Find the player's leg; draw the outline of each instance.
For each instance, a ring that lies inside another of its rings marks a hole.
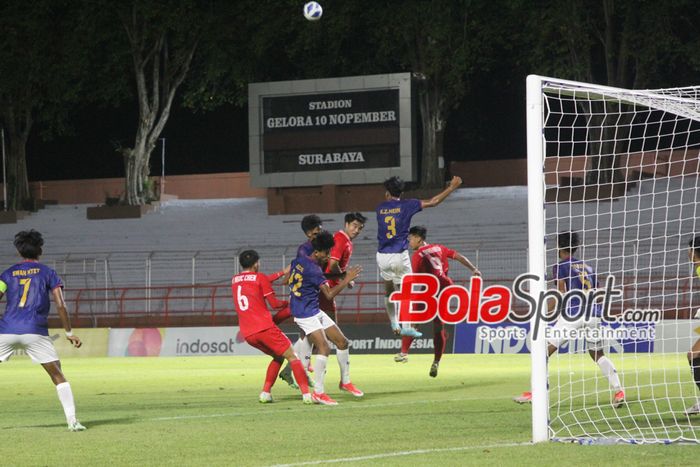
[[[76,409],[72,389],[69,383],[62,372],[61,365],[58,356],[51,340],[48,336],[34,335],[24,335],[19,337],[24,340],[24,344],[27,353],[34,362],[41,364],[51,379],[56,388],[58,398],[62,406],[68,425],[69,431],[82,431],[86,429],[76,418]]]
[[[437,316],[433,321],[434,358],[434,359],[429,372],[429,376],[436,377],[438,373],[438,370],[441,358],[444,353],[447,339],[447,335],[444,328],[444,324]]]
[[[693,377],[695,383],[700,389],[700,338],[693,345],[690,352],[687,355]],[[685,410],[686,415],[691,415],[700,414],[700,398],[697,402]]]
[[[603,347],[603,339],[587,340],[586,344],[592,359],[598,366],[604,376],[605,376],[614,392],[613,401],[613,406],[617,408],[625,402],[625,394],[621,384],[620,379],[615,366],[611,360],[604,354]],[[593,317],[589,320],[581,319],[570,324],[570,326],[576,329],[587,329],[598,330],[601,325],[601,320],[597,317]]]
[[[271,390],[277,377],[283,360],[270,346],[265,337],[266,330],[248,336],[245,341],[251,346],[272,357],[272,359],[267,368],[263,385],[259,398],[259,403],[269,403],[273,401]]]
[[[395,306],[389,299],[390,295],[395,291],[394,281],[394,275],[392,269],[391,258],[392,254],[377,253],[376,257],[378,269],[384,283],[385,296],[384,301],[385,309],[392,329],[394,333],[399,334],[401,329],[398,323]]]
[[[273,385],[278,376],[284,358],[277,356],[273,356],[273,358],[268,365],[263,386],[262,391],[259,397],[259,402],[264,403],[268,403],[273,402],[271,391]],[[269,356],[272,352],[270,351],[265,351]]]
[[[302,331],[298,340],[294,343],[293,348],[294,352],[301,361],[303,367],[308,371],[311,367],[311,356],[313,351],[313,347]],[[285,381],[292,388],[297,389],[298,387],[294,379],[291,365],[288,363],[280,373],[279,378]]]
[[[393,278],[395,290],[400,290],[401,284],[404,276],[411,274],[412,270],[410,258],[408,251],[404,251],[401,253],[392,255]],[[404,323],[406,324],[401,324],[400,334],[403,336],[407,336],[415,338],[421,337],[422,333],[417,330],[414,324]],[[398,321],[398,312],[395,311],[395,315]],[[396,310],[396,305],[393,309]]]
[[[295,378],[298,383],[303,399],[304,404],[311,404],[312,402],[311,395],[309,391],[310,384],[305,370],[301,361],[297,357],[293,350],[291,344],[282,355],[288,362],[293,372]]]
[[[401,349],[400,353],[396,354],[394,357],[394,361],[398,363],[406,363],[408,360],[408,354],[412,343],[415,338],[408,336],[402,336],[401,343]]]
[[[339,383],[339,388],[350,393],[356,397],[361,397],[365,394],[362,391],[355,387],[350,378],[349,351],[349,342],[337,325],[333,324],[326,328],[324,330],[328,339],[336,346],[336,352],[338,363],[340,368],[341,380]]]
[[[318,314],[311,317],[303,318],[295,318],[295,321],[306,335],[312,345],[317,348],[317,355],[314,363],[315,383],[312,398],[315,403],[327,405],[337,405],[337,402],[330,398],[325,392],[325,376],[328,357],[330,354],[330,348],[322,324]]]
[[[601,346],[595,348],[589,349],[589,354],[593,360],[599,367],[603,375],[605,376],[614,392],[613,401],[613,406],[617,408],[625,402],[625,394],[620,381],[619,376],[613,363],[604,353]]]
[[[67,423],[70,431],[82,431],[86,429],[76,418],[76,410],[73,393],[70,384],[65,378],[62,372],[61,365],[59,360],[48,362],[40,363],[49,375],[56,388],[58,398],[63,408]]]

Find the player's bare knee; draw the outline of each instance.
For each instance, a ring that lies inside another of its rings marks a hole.
[[[590,350],[589,353],[594,362],[596,362],[601,358],[604,356],[604,352],[601,350]]]
[[[346,350],[349,346],[349,342],[345,336],[341,336],[341,337],[336,339],[334,342],[338,350]]]
[[[323,340],[322,342],[317,345],[316,345],[318,353],[322,355],[326,356],[330,355],[330,347],[327,342],[327,341]]]

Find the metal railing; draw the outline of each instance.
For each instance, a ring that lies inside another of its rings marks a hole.
[[[199,322],[215,325],[234,319],[235,314],[230,285],[226,282],[217,284],[174,285],[170,286],[102,288],[80,288],[66,291],[66,300],[72,317],[93,323],[96,327],[100,319],[110,318],[118,325],[122,325],[132,318],[157,318],[166,325],[175,318],[199,318]],[[337,296],[338,319],[340,323],[358,323],[369,314],[384,314],[384,294],[382,281],[358,281],[352,289],[347,289]],[[692,295],[690,291],[690,281],[680,280],[672,288],[665,281],[652,281],[646,291],[648,295],[644,306],[670,312],[689,309],[692,305]],[[622,285],[623,301],[616,306],[616,310],[636,308],[638,304],[636,284],[627,283]],[[511,278],[495,278],[484,281],[484,287],[495,284],[511,285]],[[278,297],[285,299],[287,295],[286,287],[280,283],[275,286]],[[512,307],[518,313],[527,311],[525,304],[514,299]],[[467,281],[462,279],[455,282],[467,286]]]

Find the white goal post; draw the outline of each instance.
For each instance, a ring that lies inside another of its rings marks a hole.
[[[700,86],[651,90],[630,90],[532,75],[527,78],[528,219],[528,270],[542,279],[530,282],[531,295],[557,286],[551,275],[560,259],[557,238],[559,234],[576,231],[581,243],[573,256],[595,270],[598,284],[605,284],[606,277],[613,276],[623,297],[611,303],[612,314],[626,317],[614,323],[603,322],[597,326],[610,332],[600,341],[593,342],[584,338],[558,343],[559,351],[548,358],[544,326],[531,342],[532,437],[534,442],[554,440],[588,443],[637,443],[700,442],[700,417],[686,416],[687,408],[698,401],[698,392],[687,354],[700,335],[700,309],[692,289],[697,286],[689,256],[689,240],[700,234]],[[625,403],[615,399],[624,388]]]

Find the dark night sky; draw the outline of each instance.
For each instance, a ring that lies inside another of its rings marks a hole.
[[[123,177],[124,173],[121,157],[115,150],[118,144],[128,146],[132,144],[136,125],[137,109],[134,104],[115,108],[84,108],[76,111],[69,121],[70,128],[66,134],[48,140],[42,139],[40,126],[33,132],[28,145],[28,167],[30,181],[68,179]],[[503,83],[492,74],[485,74],[472,82],[475,92],[468,93],[450,115],[445,140],[445,156],[447,160],[474,160],[520,158],[525,156],[524,76],[509,83]],[[247,107],[225,106],[210,112],[196,112],[174,104],[169,120],[162,135],[166,140],[166,175],[248,171],[248,136]],[[152,174],[156,175],[161,173],[161,150],[159,144],[152,155]]]

